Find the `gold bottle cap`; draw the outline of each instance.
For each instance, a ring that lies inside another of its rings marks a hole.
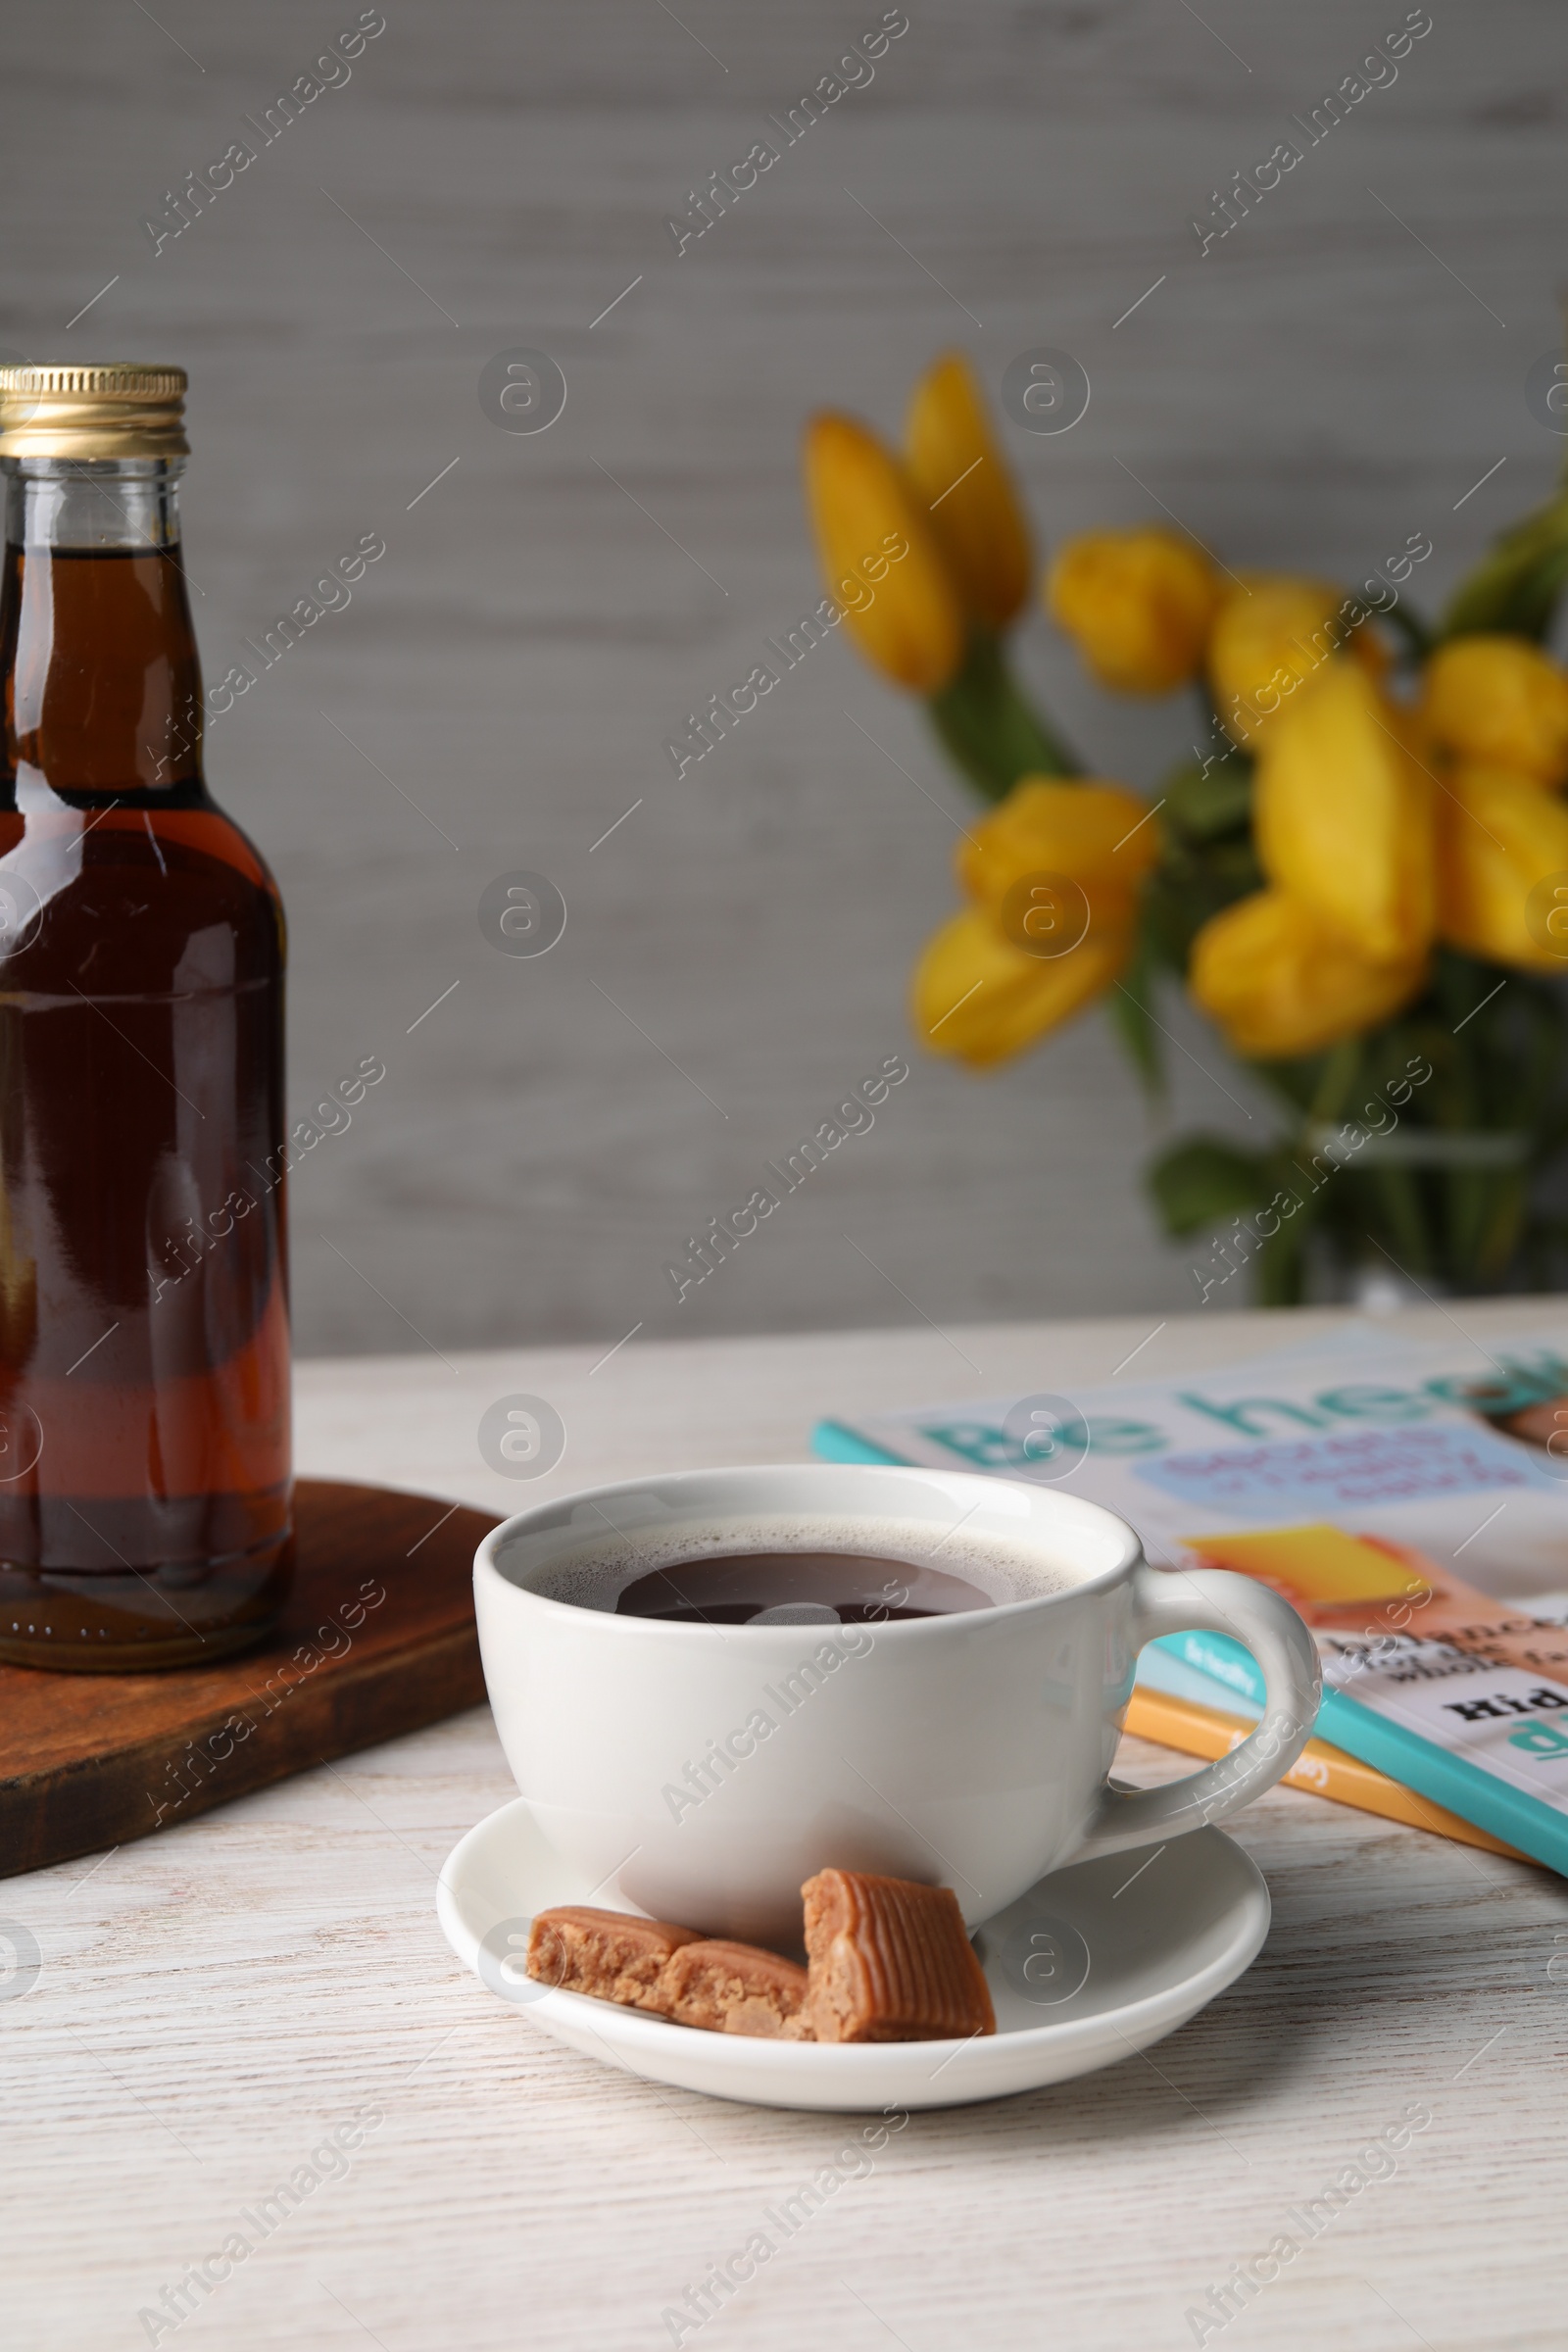
[[[0,365],[0,457],[91,460],[178,457],[190,454],[182,416],[187,378],[184,368],[129,363],[61,366],[23,364]]]

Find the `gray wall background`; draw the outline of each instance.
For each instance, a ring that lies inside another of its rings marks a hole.
[[[905,977],[922,939],[955,902],[948,856],[965,803],[909,705],[835,641],[816,650],[718,751],[677,782],[661,747],[682,712],[735,680],[819,592],[798,495],[798,433],[812,407],[847,406],[896,429],[912,375],[943,346],[966,347],[993,388],[1019,350],[1065,345],[1091,373],[1090,414],[1060,439],[1007,433],[1042,537],[1169,512],[1237,566],[1286,564],[1353,579],[1418,530],[1436,543],[1419,590],[1435,599],[1507,518],[1545,494],[1561,450],[1525,409],[1525,369],[1556,342],[1567,18],[1548,0],[1431,0],[1433,31],[1230,237],[1200,258],[1189,221],[1404,18],[1401,0],[1131,0],[1009,6],[908,0],[911,29],[709,235],[678,259],[662,222],[880,19],[878,0],[679,0],[385,2],[386,31],[185,233],[156,256],[140,222],[189,169],[207,164],[357,16],[349,2],[35,0],[8,23],[0,341],[30,357],[180,359],[194,378],[186,537],[209,681],[366,530],[384,534],[387,556],[212,732],[210,779],[278,871],[293,931],[291,1100],[298,1111],[368,1053],[388,1077],[298,1171],[293,1202],[299,1341],[307,1352],[466,1345],[983,1317],[1191,1305],[1182,1257],[1157,1244],[1138,1189],[1141,1156],[1171,1122],[1257,1133],[1263,1116],[1198,1023],[1168,1011],[1184,1046],[1167,1113],[1147,1112],[1101,1015],[986,1081],[929,1061],[732,1262],[677,1307],[661,1264],[886,1054],[908,1049]],[[1037,611],[1019,640],[1022,669],[1103,770],[1147,790],[1193,734],[1184,701],[1134,709],[1095,693]],[[515,867],[549,874],[571,909],[562,944],[539,961],[497,955],[475,921],[484,884]],[[537,437],[497,431],[475,397],[484,361],[516,344],[551,352],[570,384],[563,417]]]

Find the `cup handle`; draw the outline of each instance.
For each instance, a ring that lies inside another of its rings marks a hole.
[[[1284,1776],[1311,1737],[1321,1693],[1321,1674],[1315,1642],[1299,1615],[1278,1594],[1244,1576],[1219,1569],[1160,1573],[1140,1560],[1132,1576],[1134,1648],[1161,1636],[1197,1628],[1237,1638],[1254,1656],[1264,1676],[1266,1705],[1256,1729],[1234,1751],[1176,1781],[1154,1788],[1130,1790],[1106,1785],[1072,1861],[1119,1852],[1226,1819]]]

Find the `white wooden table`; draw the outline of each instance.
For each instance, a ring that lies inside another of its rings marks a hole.
[[[660,2313],[844,2142],[833,2120],[732,2107],[638,2083],[550,2043],[456,1964],[434,1923],[435,1873],[458,1837],[513,1789],[484,1710],[306,1776],[114,1853],[4,1883],[0,1911],[37,1938],[42,1967],[29,1992],[0,2002],[6,2086],[4,2341],[27,2352],[107,2352],[156,2341],[245,2352],[285,2345],[438,2352],[667,2345]],[[1417,2101],[1433,2121],[1212,2343],[1288,2352],[1561,2348],[1568,1887],[1544,1872],[1280,1789],[1238,1825],[1274,1890],[1274,1929],[1253,1970],[1180,2034],[1105,2073],[1001,2104],[918,2116],[705,2328],[704,2349],[1122,2352],[1197,2341],[1186,2314]],[[304,1364],[297,1388],[302,1471],[383,1479],[504,1509],[597,1478],[706,1462],[802,1457],[815,1414],[973,1390],[947,1337],[926,1331],[625,1348],[596,1369],[592,1350]],[[1149,1329],[1145,1322],[970,1328],[955,1335],[993,1387],[1025,1391],[1102,1379]],[[566,1420],[568,1453],[544,1491],[492,1477],[473,1444],[482,1408],[515,1390],[546,1395]],[[303,2201],[173,2328],[138,2318],[342,2129],[358,2147],[321,2156]],[[1273,1318],[1195,1316],[1168,1324],[1141,1354],[1139,1372],[1213,1363],[1274,1342]],[[1188,1769],[1161,1750],[1129,1748],[1135,1772]],[[1561,1327],[1561,1307],[1513,1308],[1519,1328]]]

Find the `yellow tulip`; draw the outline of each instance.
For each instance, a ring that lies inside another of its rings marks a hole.
[[[1161,696],[1191,678],[1200,666],[1219,597],[1219,580],[1207,558],[1189,542],[1162,528],[1089,533],[1067,541],[1054,562],[1046,583],[1046,603],[1053,617],[1075,642],[1088,666],[1103,685],[1122,692]]]
[[[1260,747],[1254,789],[1253,833],[1265,875],[1377,963],[1391,963],[1425,953],[1436,923],[1433,781],[1407,748],[1408,722],[1358,663],[1336,660],[1299,691],[1271,726]]]
[[[992,630],[1003,631],[1026,602],[1032,570],[1030,533],[1005,461],[991,429],[981,390],[967,360],[952,352],[938,361],[916,384],[906,425],[906,466],[911,483],[925,508],[951,571],[972,614]]]
[[[1042,958],[1011,943],[985,909],[968,908],[950,920],[929,942],[913,976],[913,1016],[918,1037],[933,1053],[951,1054],[980,1068],[1013,1056],[1072,1016],[1113,983],[1129,959],[1133,943],[1132,914],[1101,936],[1092,932],[1065,956]]]
[[[956,861],[960,882],[972,898],[995,912],[1015,884],[1032,874],[1059,874],[1078,884],[1086,893],[1096,927],[1102,908],[1118,921],[1126,919],[1134,893],[1158,855],[1159,837],[1147,805],[1113,783],[1069,783],[1026,777],[994,811],[976,822],[956,849]]]
[[[1568,961],[1568,937],[1556,942],[1544,926],[1544,909],[1531,907],[1531,894],[1547,876],[1568,875],[1568,808],[1531,777],[1489,766],[1459,768],[1438,801],[1439,921],[1443,938],[1469,954],[1529,969],[1561,972]]]
[[[1424,715],[1436,746],[1459,760],[1513,770],[1552,787],[1568,777],[1568,676],[1528,639],[1504,635],[1477,634],[1451,640],[1434,653],[1424,672]]]
[[[947,684],[960,663],[966,639],[960,600],[936,540],[930,518],[894,458],[868,429],[850,418],[825,414],[811,421],[805,442],[805,472],[808,504],[828,593],[844,609],[846,624],[866,659],[904,686],[929,696]]]
[[[1424,953],[1386,962],[1368,957],[1354,942],[1325,925],[1314,911],[1281,890],[1269,889],[1245,898],[1209,920],[1195,940],[1189,970],[1189,988],[1196,1002],[1220,1025],[1236,1052],[1257,1059],[1288,1058],[1313,1054],[1389,1018],[1419,990],[1425,975]]]
[[[1321,672],[1340,649],[1348,650],[1374,672],[1384,666],[1385,652],[1366,623],[1352,627],[1355,603],[1322,581],[1289,576],[1250,574],[1227,594],[1218,609],[1208,646],[1208,671],[1217,710],[1236,742],[1245,744],[1263,726],[1272,726],[1276,712],[1291,708],[1303,682]]]

